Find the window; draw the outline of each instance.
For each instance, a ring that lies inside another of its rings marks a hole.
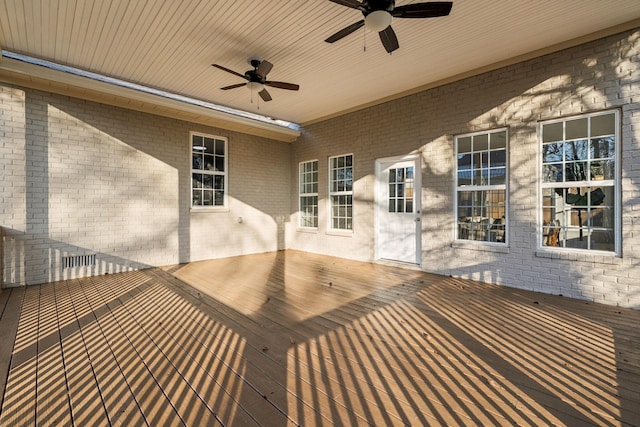
[[[617,238],[616,213],[618,163],[616,159],[619,150],[618,131],[619,120],[617,110],[541,123],[542,165],[541,189],[542,197],[541,211],[542,227],[540,227],[542,246],[617,252],[616,245]]]
[[[393,213],[413,213],[414,187],[414,170],[413,165],[409,167],[393,168],[389,169],[389,175],[388,212]]]
[[[196,208],[205,207],[216,207],[218,208],[226,206],[227,173],[227,139],[219,137],[191,133],[192,171],[192,207]]]
[[[329,158],[329,191],[331,215],[331,219],[330,228],[338,230],[352,230],[353,226],[353,155],[344,155]]]
[[[457,165],[456,206],[457,214],[456,239],[489,242],[506,243],[507,229],[506,217],[507,213],[506,183],[507,179],[507,133],[505,129],[486,132],[481,132],[459,136],[455,138]]]
[[[299,226],[307,228],[318,228],[318,160],[299,163]]]

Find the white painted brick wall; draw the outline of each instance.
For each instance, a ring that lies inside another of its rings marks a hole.
[[[283,219],[289,214],[289,144],[32,90],[0,85],[0,166],[3,177],[1,185],[0,225],[3,229],[3,253],[2,286],[14,286],[205,259],[284,249]],[[229,209],[225,212],[192,213],[190,207],[190,130],[229,138],[230,196]],[[97,266],[62,269],[62,256],[97,253]],[[241,225],[235,220],[239,217],[245,218]]]
[[[640,30],[635,30],[510,66],[306,127],[300,140],[293,145],[292,170],[296,171],[298,162],[318,158],[320,186],[320,225],[317,233],[295,232],[295,214],[288,235],[288,244],[292,248],[362,260],[372,260],[374,256],[373,184],[375,159],[417,152],[422,154],[423,167],[422,268],[427,271],[622,306],[640,308],[640,121]],[[537,131],[538,121],[613,108],[621,108],[622,142],[623,258],[580,253],[543,253],[537,249],[538,146]],[[454,243],[454,214],[453,210],[454,178],[453,138],[457,134],[508,126],[510,138],[509,228],[509,247],[507,251],[491,250],[479,245],[459,245]],[[340,238],[326,234],[327,157],[346,152],[354,152],[356,180],[354,190],[356,219],[352,238]],[[293,180],[291,204],[297,206],[297,181]]]

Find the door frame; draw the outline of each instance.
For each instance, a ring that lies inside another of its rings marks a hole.
[[[386,206],[386,200],[381,200],[383,192],[381,186],[388,183],[380,181],[381,175],[385,165],[406,161],[413,161],[415,170],[414,175],[414,212],[416,216],[415,221],[415,242],[416,250],[414,262],[408,263],[405,261],[383,259],[386,261],[390,261],[421,266],[422,262],[422,205],[421,201],[422,195],[422,181],[421,156],[418,154],[407,154],[409,155],[396,156],[381,158],[375,160],[374,217],[374,255],[376,260],[383,260],[379,257],[380,252],[379,248],[381,243],[379,230],[380,220],[379,210],[381,206]]]

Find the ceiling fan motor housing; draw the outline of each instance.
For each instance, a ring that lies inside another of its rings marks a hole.
[[[381,10],[385,10],[391,12],[395,7],[395,0],[369,0],[364,2],[368,11],[369,12]]]

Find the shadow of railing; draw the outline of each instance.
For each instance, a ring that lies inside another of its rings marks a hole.
[[[623,378],[620,341],[638,339],[638,331],[629,326],[640,320],[640,313],[561,298],[395,268],[287,251],[59,282],[26,288],[0,424],[20,419],[55,420],[63,425],[68,418],[84,424],[183,424],[353,425],[357,424],[454,425],[633,424],[638,414],[633,408],[636,373]]]

